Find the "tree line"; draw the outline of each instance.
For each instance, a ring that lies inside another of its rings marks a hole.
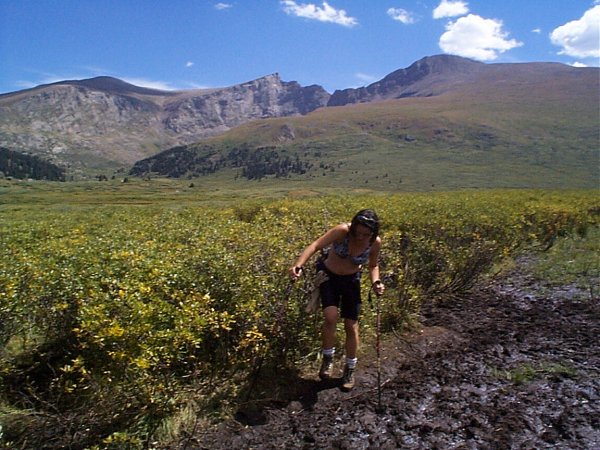
[[[38,180],[65,181],[66,176],[65,169],[58,166],[37,156],[11,150],[0,146],[0,171],[7,177],[13,177],[19,179],[27,179],[29,178]]]
[[[154,174],[176,178],[187,177],[194,177],[211,174],[225,167],[240,168],[240,176],[250,180],[259,180],[267,176],[286,177],[292,174],[304,174],[312,167],[311,163],[301,159],[298,154],[292,155],[285,154],[273,146],[258,147],[254,148],[246,144],[231,148],[227,153],[215,151],[204,155],[196,149],[182,146],[171,149],[136,163],[129,173],[134,176],[143,176]]]

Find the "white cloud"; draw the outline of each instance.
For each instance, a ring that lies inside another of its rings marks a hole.
[[[186,68],[189,68],[193,66],[194,64],[195,63],[191,61],[187,61],[185,65]]]
[[[584,13],[580,19],[569,22],[553,30],[550,36],[551,42],[555,45],[562,47],[562,50],[558,53],[578,58],[600,58],[600,5],[593,7]]]
[[[469,12],[468,3],[461,1],[441,0],[441,2],[433,11],[433,19],[439,19],[449,17],[453,17],[465,15]]]
[[[184,83],[180,89],[182,90],[187,89],[203,90],[204,89],[211,89],[211,86],[199,84],[195,82],[191,82],[187,81],[189,82]]]
[[[91,78],[99,76],[115,76],[106,72],[100,72],[91,74],[83,74],[80,72],[70,72],[66,74],[41,73],[37,81],[19,81],[18,84],[22,87],[33,87],[41,85],[51,84],[65,81],[70,80],[82,80]]]
[[[571,65],[571,66],[580,68],[585,67],[589,67],[585,64],[580,62],[575,62],[569,65]]]
[[[37,84],[33,82],[24,80],[19,80],[14,83],[14,84],[19,90],[22,89],[28,89],[33,88],[40,84],[46,84],[44,83],[37,83]]]
[[[124,81],[128,83],[139,87],[143,87],[153,89],[170,91],[171,90],[175,90],[178,88],[173,87],[170,83],[162,81],[158,81],[150,80],[142,78],[120,78]]]
[[[117,74],[109,70],[93,67],[86,67],[84,71],[89,71],[93,73],[82,73],[82,71],[59,74],[51,73],[40,73],[37,81],[33,81],[21,80],[16,83],[17,86],[23,88],[29,88],[41,85],[50,84],[71,80],[82,80],[102,76],[108,76],[116,78],[136,86],[162,90],[177,90],[181,89],[168,82],[151,80],[144,78],[128,77]]]
[[[378,80],[378,77],[369,74],[361,73],[356,73],[355,76],[357,79],[364,83],[368,83],[369,84],[374,82]]]
[[[416,20],[413,15],[413,14],[403,9],[399,8],[388,8],[387,13],[391,18],[400,22],[404,24],[412,24],[416,22]]]
[[[541,33],[541,29],[540,28],[536,28],[531,30],[533,34],[534,33],[539,34]]]
[[[214,5],[215,9],[219,10],[223,10],[231,8],[233,5],[227,3],[223,3],[221,2]]]
[[[292,0],[283,0],[280,2],[286,14],[323,22],[330,22],[351,28],[359,23],[355,18],[348,16],[345,10],[341,9],[335,9],[326,2],[323,2],[322,7],[310,3],[306,4],[299,4]]]
[[[446,53],[453,54],[482,61],[488,61],[496,59],[499,54],[516,47],[522,46],[524,44],[513,39],[508,39],[507,33],[502,30],[502,21],[493,19],[486,19],[474,14],[468,15],[446,25],[446,32],[440,37],[439,44],[440,48]]]

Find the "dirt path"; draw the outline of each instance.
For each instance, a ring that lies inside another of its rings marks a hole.
[[[598,300],[575,301],[559,294],[539,297],[532,294],[532,281],[525,276],[516,273],[511,277],[482,288],[459,300],[436,305],[428,305],[423,309],[422,330],[404,337],[390,336],[383,346],[382,411],[378,410],[376,366],[372,355],[361,358],[357,388],[349,393],[340,392],[337,382],[323,383],[311,378],[291,380],[298,388],[288,401],[249,412],[241,411],[236,420],[225,422],[213,429],[204,431],[177,447],[191,449],[394,449],[398,448],[415,449],[591,449],[600,448],[600,308]]]

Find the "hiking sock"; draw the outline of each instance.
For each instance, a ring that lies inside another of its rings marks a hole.
[[[335,347],[334,347],[330,349],[322,349],[322,355],[325,357],[329,357],[333,358],[335,354]]]
[[[349,358],[347,357],[343,373],[342,380],[342,390],[348,391],[354,388],[355,384],[355,378],[354,374],[357,362],[357,358]]]
[[[322,380],[327,380],[331,378],[333,370],[334,365],[333,358],[334,360],[335,347],[330,349],[322,349],[322,356],[323,356],[320,370],[319,371],[319,377]]]

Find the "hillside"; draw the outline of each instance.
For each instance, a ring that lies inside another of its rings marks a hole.
[[[580,69],[558,64],[482,64],[454,57],[428,58],[408,69],[390,75],[380,82],[360,90],[333,93],[330,103],[342,98],[360,103],[319,109],[305,116],[248,123],[220,136],[170,150],[136,163],[131,173],[135,175],[157,174],[176,177],[212,174],[230,181],[241,178],[263,179],[277,177],[312,188],[324,185],[340,187],[386,190],[421,190],[435,188],[516,187],[587,188],[597,187],[599,137],[598,133],[599,113],[597,103],[599,96],[598,69]]]

